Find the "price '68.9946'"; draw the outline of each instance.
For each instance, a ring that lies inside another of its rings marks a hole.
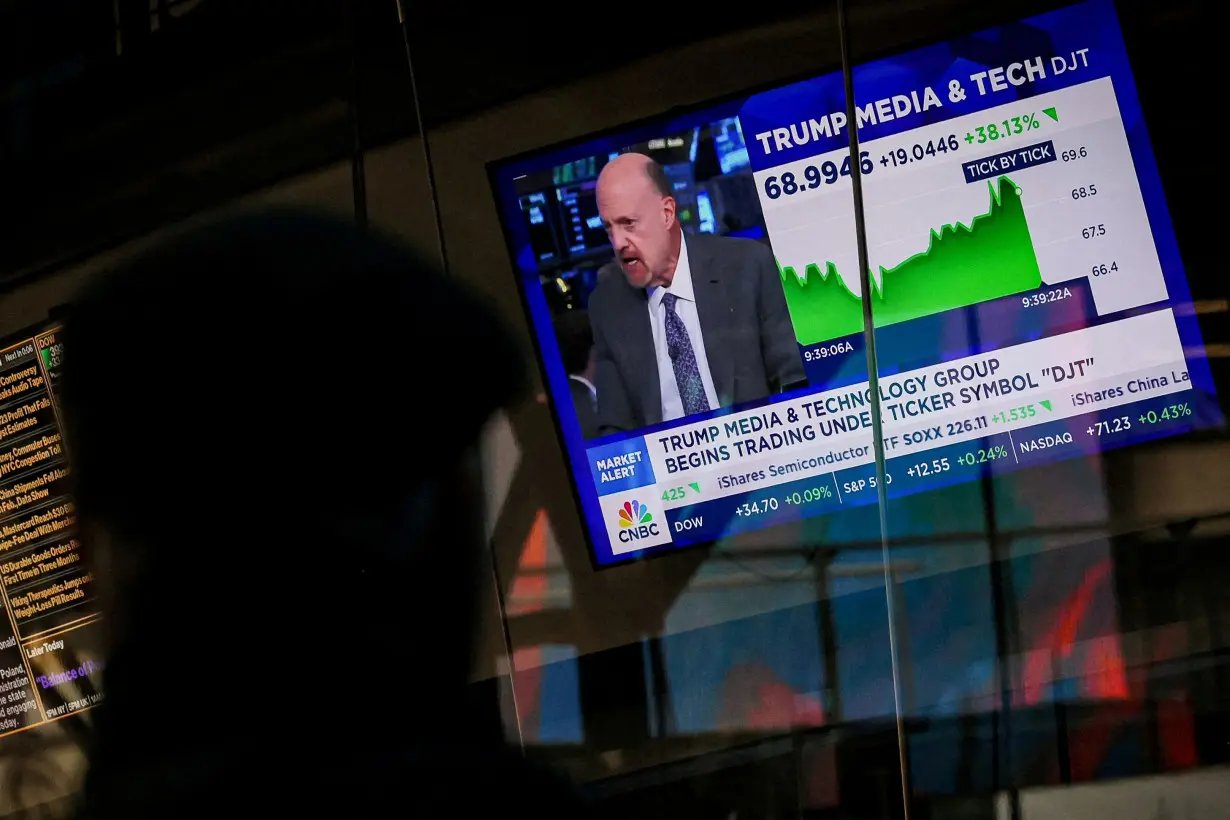
[[[851,172],[850,156],[846,155],[839,166],[834,160],[827,160],[817,165],[807,165],[803,171],[803,181],[799,181],[793,172],[786,171],[781,174],[767,177],[764,183],[764,192],[768,199],[775,200],[784,195],[789,196],[819,188],[823,185],[836,183],[842,176],[849,176]],[[860,156],[860,172],[865,175],[873,172],[874,164],[865,150]]]

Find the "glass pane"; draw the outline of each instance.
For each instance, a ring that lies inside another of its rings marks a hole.
[[[1201,803],[1200,769],[1224,762],[1225,750],[1206,740],[1202,726],[1224,724],[1225,676],[1221,632],[1225,607],[1208,595],[1210,577],[1225,578],[1225,562],[1199,558],[1227,505],[1218,481],[1180,482],[1179,475],[1222,475],[1216,353],[1225,307],[1222,284],[1193,265],[1204,238],[1183,228],[1185,165],[1163,149],[1174,129],[1156,117],[1151,96],[1170,109],[1180,61],[1198,60],[1182,35],[1196,23],[1180,9],[1126,7],[1093,0],[1051,12],[1042,4],[930,3],[887,24],[868,7],[856,8],[851,21],[861,151],[867,154],[864,209],[887,476],[884,536],[893,569],[893,640],[900,673],[900,711],[911,812],[1038,817],[1080,813],[1087,800],[1136,808]]]
[[[450,269],[504,304],[538,357],[537,400],[514,412],[488,449],[487,470],[498,498],[489,511],[511,660],[514,735],[530,756],[556,764],[582,783],[606,815],[771,817],[835,811],[850,816],[899,816],[901,795],[884,569],[874,492],[866,492],[869,443],[850,443],[832,454],[807,407],[821,393],[854,389],[868,378],[858,316],[852,344],[806,358],[783,256],[810,226],[790,223],[781,179],[769,180],[781,158],[762,150],[776,129],[789,128],[792,91],[755,93],[747,89],[787,85],[791,77],[818,75],[816,105],[844,111],[835,7],[830,4],[787,27],[759,27],[580,79],[463,123],[432,129],[431,73],[454,70],[443,61],[416,62]],[[837,168],[828,201],[834,217],[853,221],[848,176]],[[845,496],[834,476],[840,462],[855,469],[862,504]],[[657,209],[647,216],[619,199],[623,187],[637,185]],[[488,161],[496,211],[473,206]],[[681,65],[711,66],[691,77],[674,70]],[[686,278],[652,279],[666,271]]]

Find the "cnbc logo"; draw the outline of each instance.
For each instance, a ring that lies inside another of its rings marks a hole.
[[[619,529],[618,537],[621,542],[630,543],[647,538],[655,537],[659,535],[658,525],[653,522],[653,517],[649,510],[638,501],[634,500],[624,503],[618,512]]]

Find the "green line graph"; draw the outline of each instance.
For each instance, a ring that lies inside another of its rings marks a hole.
[[[1038,288],[1042,282],[1021,199],[1021,190],[1007,176],[988,182],[990,204],[986,213],[975,215],[968,225],[957,223],[931,229],[929,247],[891,268],[880,267],[880,283],[872,276],[874,323],[881,327]],[[797,341],[807,346],[863,331],[862,301],[846,287],[833,262],[807,264],[801,278],[793,267],[778,265]]]

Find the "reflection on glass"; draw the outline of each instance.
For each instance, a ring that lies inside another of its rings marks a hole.
[[[965,554],[937,573],[892,573],[894,653],[898,661],[908,791],[915,808],[976,793],[1001,793],[1000,816],[1043,816],[1048,800],[1058,809],[1070,799],[1045,788],[1151,774],[1197,764],[1191,706],[1182,685],[1149,685],[1159,670],[1133,665],[1132,642],[1125,631],[1118,533],[1140,526],[1123,504],[1122,475],[1109,467],[1132,459],[1111,451],[1224,423],[1190,294],[1112,4],[1089,2],[854,69],[860,155],[871,160],[862,179],[870,290],[830,287],[858,256],[852,241],[819,257],[807,246],[782,264],[804,267],[790,306],[817,317],[810,329],[818,344],[840,336],[851,303],[871,299],[886,456],[885,542],[894,562],[912,556],[924,569],[964,543]],[[823,164],[823,155],[772,169],[779,177]]]
[[[1147,589],[1163,552],[1222,535],[1209,520],[1225,503],[1192,501],[1215,480],[1164,504],[1150,468],[1180,452],[1175,440],[1224,425],[1202,313],[1224,309],[1196,299],[1181,260],[1113,3],[1093,0],[855,67],[853,112],[845,105],[845,76],[833,73],[497,166],[495,184],[597,572],[656,555],[687,569],[659,602],[664,615],[645,625],[637,661],[648,704],[645,760],[671,761],[709,753],[716,772],[722,735],[754,741],[790,735],[794,797],[808,810],[900,817],[902,779],[912,809],[1021,817],[1064,802],[1046,789],[1222,763],[1227,757],[1201,723],[1226,691],[1221,658],[1200,669],[1191,654],[1226,649],[1226,606],[1191,602],[1199,573],[1186,572],[1171,600]],[[597,342],[598,357],[624,380],[662,387],[627,413],[628,425],[586,427],[554,329],[570,311],[603,311],[604,281],[633,279],[600,185],[604,169],[635,151],[654,158],[685,249],[700,248],[707,235],[754,240],[775,284],[770,308],[784,310],[801,373],[791,384],[729,369],[717,358],[695,357],[704,405],[684,402],[689,375],[657,354],[655,290],[695,304],[703,347],[749,347],[764,363],[762,322],[724,322],[698,285],[738,288],[762,272],[730,276],[708,260],[690,269],[690,290],[664,281],[646,287],[619,342],[639,336],[637,356]],[[517,202],[537,195],[563,203],[561,257],[545,260]],[[862,184],[868,271],[862,280],[852,187]],[[875,391],[868,382],[864,306],[874,319]],[[874,463],[872,408],[882,416],[885,463]],[[752,396],[721,388],[744,378],[759,385]],[[1203,475],[1228,478],[1201,460]],[[575,169],[564,186],[554,170]],[[673,378],[680,402],[668,407]]]

